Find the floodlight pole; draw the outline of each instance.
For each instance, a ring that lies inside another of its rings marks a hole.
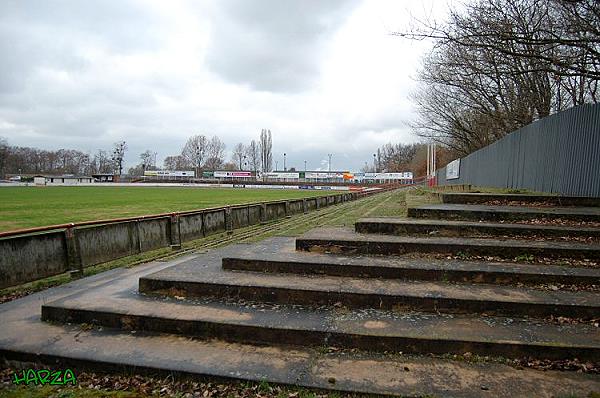
[[[427,179],[428,181],[430,174],[430,163],[431,165],[430,158],[430,144],[428,144],[427,149],[427,172],[426,170]]]

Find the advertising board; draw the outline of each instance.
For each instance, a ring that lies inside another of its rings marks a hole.
[[[195,171],[182,171],[162,170],[148,170],[144,171],[144,176],[167,177],[195,177]]]
[[[377,180],[402,180],[413,179],[413,172],[398,172],[396,173],[364,173],[364,179]]]
[[[252,172],[248,171],[214,171],[214,177],[217,178],[243,178],[252,177]]]
[[[275,179],[299,179],[299,173],[297,172],[269,172],[261,174],[263,177]]]
[[[459,158],[447,164],[446,169],[446,180],[457,179],[459,178],[460,174],[460,158]]]

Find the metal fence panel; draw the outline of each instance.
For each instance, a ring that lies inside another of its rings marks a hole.
[[[461,159],[458,179],[446,180],[446,168],[437,169],[437,185],[469,184],[479,186],[520,189],[553,193],[570,196],[600,197],[600,104],[585,104],[544,118],[511,133],[492,144],[478,150]]]

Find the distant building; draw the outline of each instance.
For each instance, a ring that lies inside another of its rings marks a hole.
[[[61,175],[60,175],[37,175],[33,177],[34,185],[72,185],[94,183],[94,178],[90,176]]]
[[[92,174],[93,179],[97,182],[118,182],[119,178],[119,176],[118,175],[110,174]]]

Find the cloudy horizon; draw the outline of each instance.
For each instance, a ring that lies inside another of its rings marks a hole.
[[[287,166],[303,169],[305,159],[309,169],[327,168],[327,153],[332,153],[332,169],[358,170],[372,159],[372,153],[385,142],[408,143],[419,141],[406,124],[415,117],[408,95],[415,87],[414,77],[429,43],[413,42],[390,35],[392,31],[406,29],[412,16],[422,17],[432,12],[439,16],[446,3],[434,0],[427,5],[388,1],[199,1],[97,1],[15,1],[0,2],[0,47],[5,57],[0,69],[0,135],[13,145],[52,149],[77,149],[92,153],[100,149],[109,150],[115,141],[127,141],[126,167],[139,163],[139,154],[148,149],[158,153],[158,166],[165,157],[179,154],[188,137],[197,134],[220,137],[227,145],[227,162],[236,143],[257,140],[263,127],[273,131],[273,159],[281,165],[284,151],[287,155]]]

